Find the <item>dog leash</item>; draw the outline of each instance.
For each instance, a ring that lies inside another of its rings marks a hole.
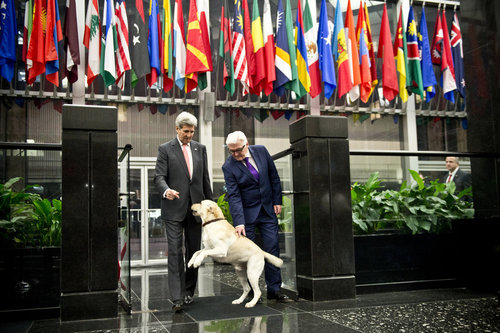
[[[202,226],[203,227],[206,225],[211,223],[214,222],[222,220],[225,220],[225,218],[218,218],[216,219],[210,220],[203,223]]]

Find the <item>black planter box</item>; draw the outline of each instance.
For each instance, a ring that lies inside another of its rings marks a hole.
[[[0,252],[0,289],[1,298],[0,305],[0,320],[30,319],[55,318],[59,317],[60,307],[60,269],[61,247],[48,247],[46,248],[21,248],[17,249],[13,248],[3,249]]]
[[[357,293],[362,293],[444,287],[466,287],[472,289],[486,291],[496,291],[500,289],[499,285],[500,277],[498,271],[500,264],[500,220],[479,220],[454,220],[452,231],[439,234],[424,233],[413,235],[394,232],[354,236],[356,277],[356,287]]]

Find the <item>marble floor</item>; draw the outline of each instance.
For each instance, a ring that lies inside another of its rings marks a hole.
[[[500,332],[500,309],[496,294],[475,292],[465,289],[440,289],[366,294],[358,295],[356,299],[321,302],[312,302],[301,299],[291,303],[281,304],[264,299],[253,308],[247,309],[242,305],[232,305],[231,301],[239,296],[240,290],[231,266],[215,264],[206,264],[200,268],[199,281],[194,303],[186,307],[183,313],[175,314],[171,311],[172,304],[168,299],[168,291],[166,270],[149,268],[135,269],[132,273],[132,312],[129,316],[120,308],[118,318],[69,322],[62,323],[57,319],[0,323],[0,332],[138,332],[249,332],[253,333],[278,332],[288,333],[295,332],[317,333],[326,332],[379,332],[383,333],[398,332]]]

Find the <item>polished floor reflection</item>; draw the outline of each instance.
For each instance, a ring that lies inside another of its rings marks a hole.
[[[172,303],[168,299],[167,275],[165,269],[134,269],[132,278],[133,310],[130,316],[121,311],[118,318],[61,323],[57,320],[46,320],[9,323],[0,323],[0,332],[189,332],[217,332],[221,333],[246,332],[256,333],[273,332],[305,332],[309,333],[334,332],[500,332],[500,308],[495,294],[475,293],[465,289],[441,289],[357,295],[357,299],[322,302],[311,302],[301,299],[295,302],[283,304],[265,300],[248,310],[242,305],[232,305],[231,301],[239,296],[240,290],[231,266],[215,264],[206,264],[200,268],[198,289],[194,303],[186,307],[184,313],[174,314],[171,310]]]

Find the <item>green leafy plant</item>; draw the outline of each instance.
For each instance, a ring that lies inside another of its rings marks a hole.
[[[4,184],[0,184],[0,239],[4,247],[5,246],[59,246],[61,241],[62,202],[56,199],[51,202],[45,198],[43,201],[39,195],[27,192],[34,186],[27,186],[19,191],[13,190],[13,186],[22,179],[19,177],[11,179]]]
[[[226,193],[223,193],[222,195],[218,197],[217,203],[218,205],[222,211],[226,220],[231,224],[233,224],[232,216],[231,215],[228,201],[225,198]]]
[[[456,188],[454,183],[444,184],[437,180],[431,181],[427,186],[416,171],[409,170],[414,181],[410,184],[403,182],[399,191],[391,190],[383,190],[378,172],[372,173],[365,184],[356,183],[352,186],[351,191],[353,226],[356,233],[372,233],[381,229],[392,228],[415,234],[422,231],[438,233],[442,231],[451,229],[451,220],[472,218],[474,214],[472,203],[461,199],[471,195],[472,189],[468,188],[461,192],[456,194]]]

